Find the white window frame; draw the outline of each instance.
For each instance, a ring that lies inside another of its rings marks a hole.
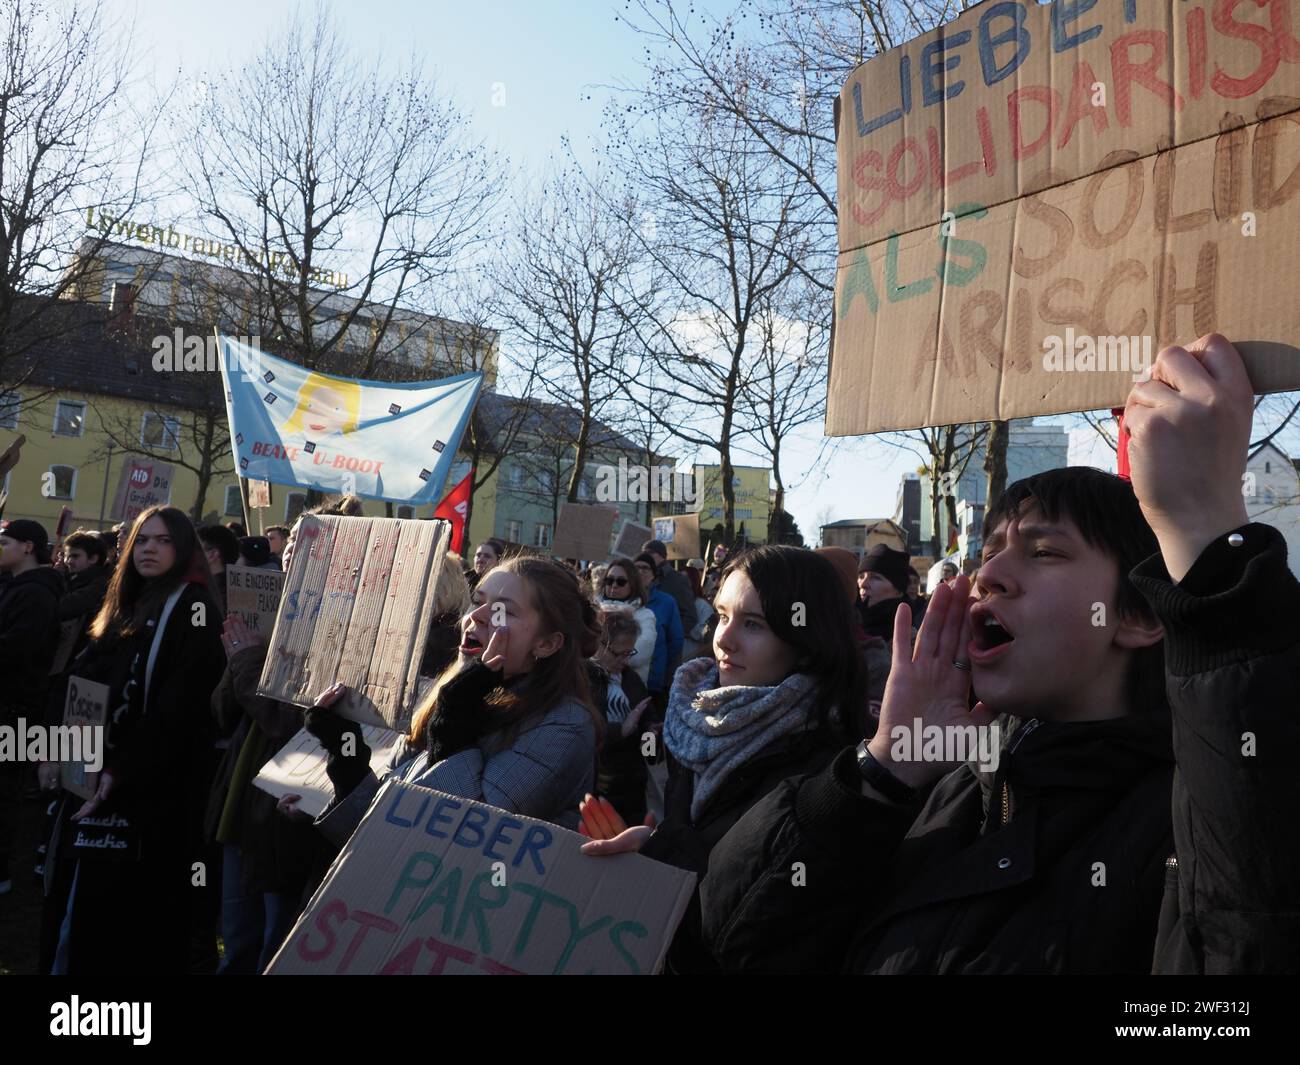
[[[242,517],[243,513],[242,500],[242,495],[239,489],[239,485],[226,485],[223,506],[223,516],[230,517]],[[232,491],[234,492],[235,506],[234,510],[230,509]]]
[[[509,542],[516,543],[521,542],[522,530],[522,522],[518,520],[513,519],[506,521],[506,538]]]
[[[143,413],[140,436],[140,446],[155,448],[161,450],[174,451],[179,449],[179,432],[180,426],[179,419],[152,411]],[[157,444],[150,442],[146,436],[146,429],[150,418],[160,419],[163,424],[163,442]]]
[[[54,417],[52,425],[52,436],[59,436],[69,438],[79,438],[84,436],[87,405],[84,401],[66,400],[56,400]],[[58,428],[60,421],[59,417],[60,409],[66,405],[80,407],[81,411],[78,421],[78,431],[74,433],[59,432]]]
[[[546,548],[550,546],[550,526],[545,523],[537,523],[535,526],[534,541],[534,546],[540,548]]]
[[[65,469],[71,471],[71,482],[68,495],[53,494],[50,498],[66,501],[70,501],[75,499],[76,488],[78,477],[78,468],[64,464],[53,464],[49,467],[49,471],[52,475],[56,469]],[[57,475],[56,474],[53,484],[57,490]]]
[[[0,420],[0,428],[14,430],[18,428],[22,410],[22,394],[14,390],[0,391]],[[12,418],[12,423],[7,419]]]

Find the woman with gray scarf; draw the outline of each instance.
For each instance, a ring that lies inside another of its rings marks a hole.
[[[593,838],[583,851],[597,855],[633,851],[706,876],[711,849],[738,819],[783,780],[818,772],[852,738],[865,734],[865,675],[854,643],[851,610],[833,566],[809,550],[765,545],[735,557],[726,566],[714,605],[719,616],[713,644],[716,659],[695,659],[678,668],[671,689],[663,734],[669,769],[663,824],[628,827],[607,800],[587,798],[581,806],[583,833]],[[667,969],[678,972],[716,971],[699,934],[698,890],[670,948]]]

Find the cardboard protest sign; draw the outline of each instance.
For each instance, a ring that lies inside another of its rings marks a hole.
[[[80,729],[82,734],[81,751],[98,750],[102,756],[106,747],[103,741],[103,730],[107,720],[110,691],[109,686],[74,676],[69,678],[62,724],[66,727]],[[94,794],[87,782],[87,765],[83,762],[62,762],[60,766],[60,783],[63,788],[84,799],[90,799]],[[88,743],[88,729],[101,729],[100,738],[93,747]]]
[[[348,695],[334,706],[344,716],[360,722],[401,730],[406,727],[418,696],[417,676],[434,611],[437,576],[445,557],[450,529],[449,522],[310,515],[302,519],[258,690],[263,695],[305,707],[336,681],[348,686]]]
[[[618,533],[611,553],[613,557],[635,558],[641,551],[643,543],[655,537],[650,527],[644,526],[625,520]]]
[[[270,486],[267,481],[256,479],[251,479],[247,482],[248,488],[249,508],[265,508],[271,506],[270,491]]]
[[[335,796],[334,789],[326,774],[327,753],[318,740],[304,730],[298,732],[259,772],[253,784],[277,799],[288,793],[302,796],[296,807],[314,818],[323,813]],[[405,740],[402,733],[369,725],[361,725],[362,737],[371,751],[370,766],[377,776],[383,776],[394,750]]]
[[[584,560],[604,561],[609,554],[613,525],[618,516],[617,508],[564,502],[561,506],[551,547],[552,554],[558,558]]]
[[[227,600],[227,614],[237,614],[252,630],[268,637],[272,634],[285,580],[285,574],[274,570],[235,565],[226,566]]]
[[[173,476],[173,466],[152,460],[128,458],[121,472],[113,506],[112,515],[114,519],[128,523],[133,522],[138,515],[151,506],[169,503]]]
[[[267,970],[267,974],[607,974],[652,973],[658,969],[694,889],[695,875],[632,853],[605,858],[580,854],[584,837],[551,824],[389,778]]]
[[[698,513],[653,519],[654,538],[663,542],[668,552],[668,560],[687,559],[700,556],[700,540],[698,522]]]
[[[974,6],[950,24],[869,61],[851,75],[838,98],[839,257],[826,433],[840,435],[1119,406],[1161,347],[1217,329],[1238,344],[1257,392],[1300,387],[1300,307],[1291,279],[1300,263],[1300,5],[1294,0],[1084,0],[1058,0],[1048,6],[1019,0]]]

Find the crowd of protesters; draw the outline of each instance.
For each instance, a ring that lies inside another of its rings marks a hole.
[[[252,536],[223,525],[196,526],[177,508],[152,507],[119,531],[68,535],[54,560],[45,528],[19,519],[0,529],[0,713],[58,723],[70,676],[101,682],[109,691],[108,758],[87,800],[60,789],[57,764],[38,767],[49,815],[38,866],[44,885],[39,962],[44,973],[256,973],[265,969],[387,775],[580,831],[592,856],[632,852],[697,873],[697,888],[667,954],[669,972],[1238,972],[1300,969],[1300,847],[1285,815],[1299,801],[1300,592],[1278,531],[1248,521],[1240,492],[1252,396],[1236,349],[1215,335],[1188,349],[1167,349],[1129,400],[1132,481],[1083,467],[1049,471],[1012,484],[989,508],[977,572],[948,572],[925,599],[907,552],[879,543],[860,556],[843,548],[718,547],[678,568],[660,540],[582,569],[486,540],[441,566],[413,722],[378,773],[362,728],[336,712],[341,685],[326,686],[309,711],[256,693],[268,645],[224,607],[227,566],[291,567],[298,525]],[[258,771],[303,727],[321,743],[333,797],[318,816],[252,786]],[[995,765],[941,748],[920,758],[895,740],[922,726],[1000,729]],[[0,762],[0,892],[13,875],[13,826],[24,792],[24,764]],[[360,500],[342,496],[314,512],[357,515]]]

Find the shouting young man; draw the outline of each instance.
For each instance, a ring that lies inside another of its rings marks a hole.
[[[1241,488],[1252,414],[1252,391],[1239,355],[1223,337],[1211,334],[1188,348],[1167,348],[1127,401],[1132,483],[1087,468],[1050,471],[1012,485],[987,515],[984,553],[973,597],[966,576],[936,590],[914,650],[909,645],[909,610],[898,607],[891,672],[875,737],[841,754],[824,773],[781,785],[732,829],[714,851],[700,890],[706,943],[725,968],[907,973],[1064,972],[1275,973],[1300,969],[1300,848],[1288,813],[1300,808],[1300,719],[1295,692],[1300,665],[1300,587],[1287,568],[1285,541],[1275,529],[1247,521]],[[975,761],[969,734],[994,729],[999,757]]]

